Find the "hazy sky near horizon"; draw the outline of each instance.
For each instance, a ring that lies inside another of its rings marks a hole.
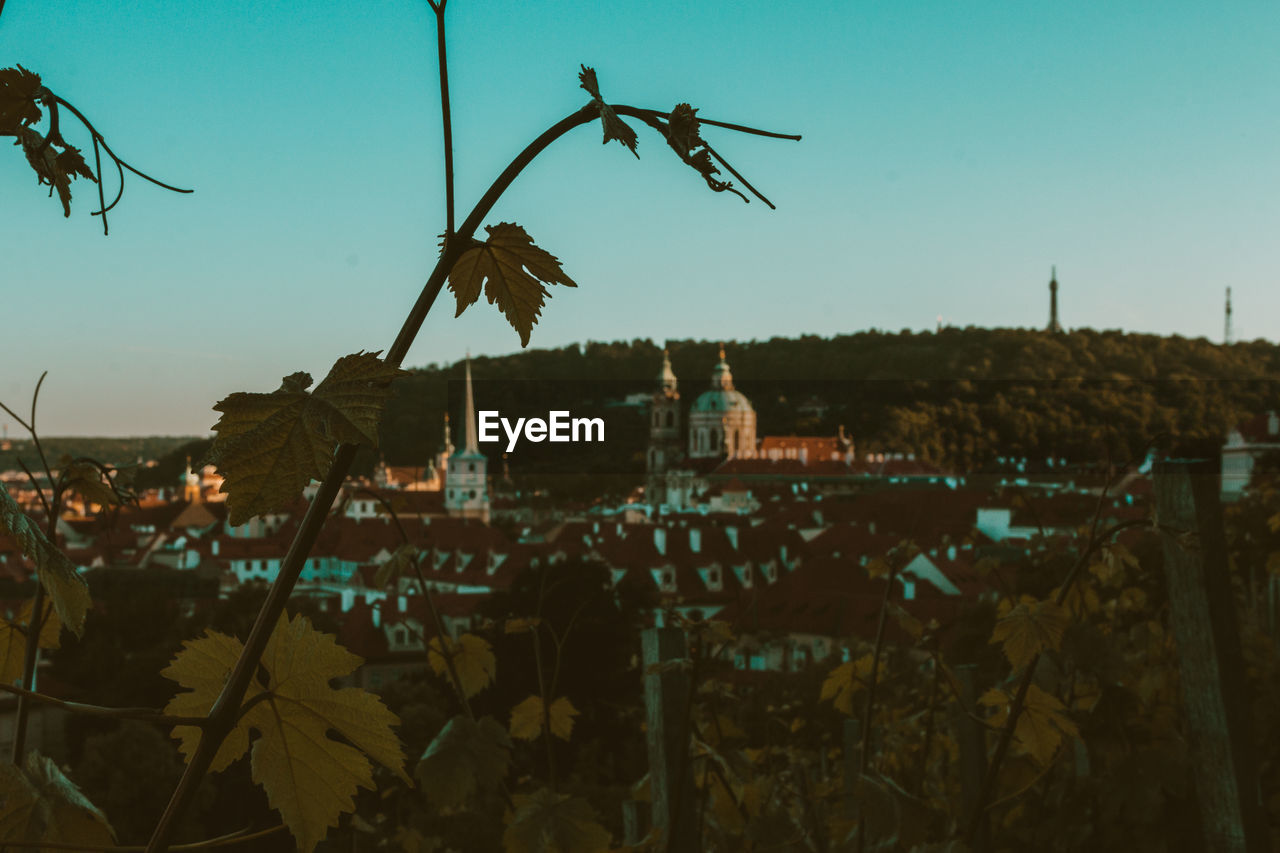
[[[1237,337],[1280,339],[1280,3],[1230,3],[758,2],[710,3],[450,0],[448,18],[459,221],[503,166],[540,131],[586,102],[576,77],[579,63],[595,66],[607,101],[665,109],[686,100],[708,117],[805,135],[799,144],[705,128],[705,137],[779,208],[710,192],[652,130],[638,124],[640,161],[614,142],[602,147],[599,124],[578,129],[530,166],[486,221],[519,221],[581,286],[555,289],[529,346],[639,338],[745,339],[933,326],[939,314],[952,325],[1044,326],[1050,264],[1057,264],[1063,324],[1221,338],[1224,287],[1233,287]],[[46,435],[205,434],[217,417],[209,406],[233,390],[269,391],[296,369],[320,378],[339,355],[388,347],[433,264],[445,218],[433,19],[425,0],[188,3],[7,0],[0,21],[0,67],[22,63],[88,116],[120,156],[160,179],[197,191],[175,196],[132,177],[103,237],[92,184],[77,180],[70,220],[37,183],[18,150],[0,145],[0,399],[24,412],[37,377],[47,369],[39,426]],[[458,320],[445,291],[405,362],[410,366],[519,349],[519,337],[483,299]],[[63,133],[89,155],[88,138],[67,115]]]

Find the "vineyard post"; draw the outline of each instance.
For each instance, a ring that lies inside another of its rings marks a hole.
[[[649,826],[649,816],[643,802],[637,799],[631,798],[623,801],[622,808],[624,844],[630,846],[636,846],[640,844],[648,832]]]
[[[642,633],[642,658],[645,669],[644,698],[646,713],[652,824],[667,838],[665,849],[669,853],[690,853],[699,849],[697,814],[691,803],[694,788],[690,763],[686,758],[689,747],[688,708],[692,685],[689,671],[675,664],[689,657],[684,631],[678,627],[646,628]],[[682,808],[681,797],[691,800]]]
[[[1198,798],[1200,805],[1207,852],[1216,853],[1263,853],[1267,831],[1260,800],[1258,779],[1250,745],[1248,710],[1245,700],[1244,673],[1219,495],[1219,474],[1211,460],[1164,460],[1154,466],[1157,511],[1162,533],[1166,577]]]
[[[862,739],[860,721],[856,719],[845,719],[843,730],[843,789],[845,818],[852,819],[856,817],[856,804],[855,795],[861,764],[860,756]]]
[[[969,712],[976,706],[975,672],[977,668],[975,664],[961,664],[953,668],[959,688],[959,700],[954,709],[953,726],[957,735],[962,802],[965,814],[972,814],[977,805],[987,770],[987,751],[985,726]],[[986,850],[989,843],[989,822],[983,817],[975,839],[974,849],[978,851]]]

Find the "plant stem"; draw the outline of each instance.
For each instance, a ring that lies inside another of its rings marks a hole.
[[[187,725],[201,727],[207,726],[207,718],[202,716],[198,717],[171,715],[149,708],[115,708],[74,702],[63,700],[14,685],[0,683],[0,692],[10,693],[29,700],[37,704],[45,704],[55,706],[79,715],[124,719],[135,719],[165,725]]]
[[[338,446],[331,468],[310,504],[228,682],[210,712],[209,723],[148,844],[147,853],[166,852],[178,821],[195,795],[197,787],[207,773],[218,748],[234,726],[245,693],[270,636],[345,479],[359,447],[345,444]],[[448,243],[383,361],[392,366],[400,366],[461,251],[461,245],[473,235],[480,222],[525,166],[554,140],[595,117],[589,104],[559,121],[529,144],[494,181],[459,229],[459,240]]]
[[[16,689],[19,695],[11,757],[14,764],[21,765],[25,750],[25,740],[27,732],[27,723],[32,701],[30,693],[36,688],[35,675],[38,664],[40,621],[38,617],[43,611],[44,603],[44,585],[38,580],[33,601],[32,616],[25,639],[23,673]]]
[[[40,849],[76,851],[78,853],[142,853],[146,848],[137,845],[121,846],[88,845],[81,843],[46,841],[15,841],[9,842],[4,846],[16,849]],[[218,848],[231,846],[273,835],[286,828],[284,824],[278,824],[269,828],[252,832],[238,831],[234,833],[207,840],[173,845],[170,849],[174,851],[192,851]]]
[[[859,779],[866,774],[868,766],[879,663],[886,631],[888,614],[888,607],[897,571],[897,559],[891,561],[880,611],[873,653],[873,658],[867,691],[862,727],[862,741],[859,759]],[[865,821],[859,821],[857,833],[857,850],[861,853],[865,848],[866,840]]]
[[[445,22],[444,16],[446,0],[431,4],[436,16],[437,30],[438,60],[443,132],[446,205],[446,241],[453,236],[454,226],[454,178],[450,104],[446,55]]]

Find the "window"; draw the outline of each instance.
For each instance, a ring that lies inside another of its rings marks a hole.
[[[477,496],[477,491],[473,489],[474,490],[470,490],[469,495],[470,499],[475,499]]]
[[[674,427],[674,414],[671,410],[666,413],[666,426],[669,428]]]
[[[473,472],[476,470],[474,461],[470,463],[468,463],[468,470],[469,472]]]

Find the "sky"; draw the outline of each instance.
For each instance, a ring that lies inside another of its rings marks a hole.
[[[587,101],[576,80],[579,63],[595,66],[606,101],[665,110],[687,101],[705,117],[804,135],[798,143],[705,128],[706,139],[778,207],[711,192],[654,131],[638,124],[640,160],[589,125],[561,139],[518,178],[485,222],[515,221],[562,262],[578,289],[555,288],[529,346],[556,347],[589,340],[748,339],[956,325],[1039,327],[1047,323],[1049,267],[1057,265],[1062,324],[1222,339],[1224,288],[1232,287],[1237,339],[1280,338],[1280,3],[1264,2],[997,3],[993,2],[617,2],[450,0],[446,11],[459,221],[500,170],[536,135]],[[37,424],[44,435],[205,435],[217,417],[210,406],[232,391],[268,391],[297,369],[320,378],[340,355],[388,347],[432,267],[444,221],[442,146],[433,16],[424,0],[189,3],[7,0],[0,18],[0,67],[22,64],[91,119],[117,154],[146,173],[196,192],[177,196],[132,177],[103,237],[93,185],[77,181],[69,220],[15,149],[0,145],[0,400],[24,412],[39,374],[47,369]],[[452,295],[443,292],[405,361],[406,367],[519,350],[519,337],[484,299],[455,320]],[[89,136],[64,117],[64,136],[87,150]]]

